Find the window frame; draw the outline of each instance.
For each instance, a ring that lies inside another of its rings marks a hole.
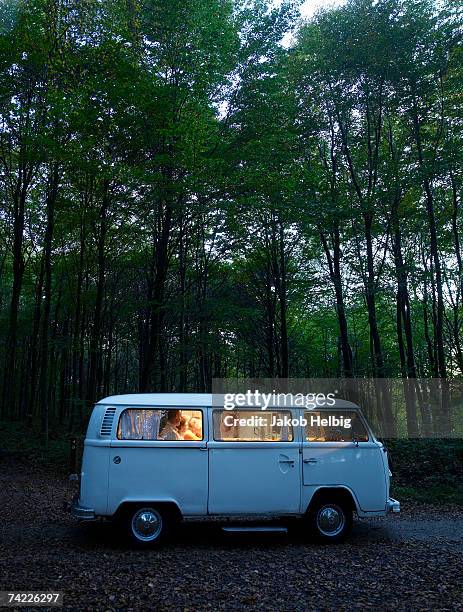
[[[299,426],[292,425],[290,426],[292,435],[291,439],[285,440],[267,440],[219,439],[215,439],[215,430],[214,415],[221,412],[230,413],[250,413],[255,414],[261,412],[265,413],[266,411],[259,411],[259,409],[255,407],[241,406],[230,411],[222,407],[212,407],[211,414],[210,431],[209,442],[219,445],[224,445],[229,444],[233,446],[242,445],[251,445],[259,447],[263,444],[268,445],[272,444],[275,445],[300,444],[298,433]],[[272,407],[267,412],[287,412],[291,419],[299,417],[289,408]]]
[[[349,446],[360,444],[370,444],[376,441],[366,420],[360,410],[356,410],[355,408],[343,408],[334,406],[333,408],[319,408],[316,410],[303,409],[303,416],[305,419],[307,414],[320,413],[321,418],[324,413],[328,416],[334,413],[344,413],[348,412],[354,414],[360,421],[363,426],[368,438],[367,440],[354,440],[353,438],[350,440],[309,440],[306,435],[306,426],[301,427],[302,441],[304,445],[318,446],[325,447],[330,444],[334,445]]]
[[[127,405],[122,407],[121,411],[117,415],[117,421],[115,429],[115,436],[112,440],[111,445],[124,446],[159,446],[166,447],[168,446],[195,447],[199,446],[204,447],[208,441],[207,407],[189,406],[158,406],[136,405]],[[176,410],[187,410],[201,413],[202,435],[201,440],[164,440],[159,438],[153,439],[118,438],[119,427],[122,415],[129,410],[157,410],[161,411]]]

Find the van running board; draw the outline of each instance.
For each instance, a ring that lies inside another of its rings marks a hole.
[[[287,527],[267,526],[223,526],[222,530],[229,533],[264,533],[268,532],[279,533],[287,533],[288,531]]]

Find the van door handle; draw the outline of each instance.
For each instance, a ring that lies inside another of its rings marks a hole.
[[[282,463],[287,463],[294,464],[295,462],[294,460],[288,459],[280,459],[279,462]]]
[[[207,451],[207,447],[199,447],[199,450],[202,451]]]
[[[302,461],[306,464],[310,464],[308,463],[312,464],[317,463],[317,459],[313,458],[307,458],[309,459],[305,459]]]

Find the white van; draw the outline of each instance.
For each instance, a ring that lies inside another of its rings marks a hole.
[[[357,406],[349,402],[336,400],[332,407],[314,410],[269,406],[265,411],[255,407],[225,410],[223,405],[214,405],[212,394],[137,394],[108,397],[97,403],[91,416],[85,441],[79,492],[71,506],[72,514],[79,519],[111,518],[120,520],[132,540],[141,546],[161,542],[178,520],[209,517],[217,519],[272,517],[276,518],[303,517],[309,531],[319,540],[333,542],[342,539],[350,530],[354,510],[359,517],[383,516],[389,511],[400,512],[400,503],[388,496],[390,475],[386,449],[374,436]],[[242,520],[237,527],[226,522],[225,530],[246,530]],[[264,530],[266,526],[247,528]]]

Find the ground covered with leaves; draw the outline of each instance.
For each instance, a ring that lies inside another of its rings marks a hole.
[[[403,513],[382,519],[355,522],[353,534],[346,543],[335,546],[319,546],[301,540],[297,531],[287,536],[240,536],[223,534],[217,525],[187,524],[178,529],[171,542],[162,549],[146,552],[129,548],[110,524],[77,525],[62,509],[63,501],[72,496],[74,486],[60,472],[19,459],[4,456],[0,461],[0,590],[60,590],[64,592],[64,606],[69,609],[128,610],[232,610],[236,609],[289,610],[320,610],[357,608],[463,610],[461,571],[463,564],[463,510],[457,506],[428,506],[413,502],[403,504]]]

